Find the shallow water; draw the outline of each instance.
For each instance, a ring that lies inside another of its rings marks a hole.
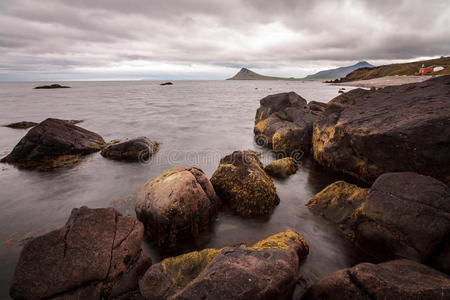
[[[72,89],[38,90],[31,89],[41,83],[0,83],[0,123],[5,124],[23,120],[39,122],[48,117],[85,120],[79,126],[98,133],[108,140],[146,136],[161,143],[160,150],[152,160],[145,164],[116,162],[105,159],[98,153],[88,156],[79,164],[71,168],[48,173],[17,170],[11,166],[0,163],[0,298],[7,298],[11,278],[23,243],[28,239],[63,225],[70,214],[71,208],[83,206],[96,207],[114,206],[124,213],[134,215],[134,204],[136,192],[147,180],[175,165],[201,167],[209,178],[216,168],[221,157],[235,150],[253,149],[265,152],[263,159],[264,164],[271,160],[270,153],[254,144],[252,129],[256,110],[259,106],[259,99],[267,95],[280,92],[295,91],[306,99],[325,102],[338,95],[339,87],[315,82],[287,81],[175,81],[173,86],[160,86],[159,82],[147,81],[127,82],[66,82]],[[310,254],[302,265],[301,274],[305,281],[309,283],[326,274],[368,259],[342,236],[340,232],[321,218],[310,213],[305,205],[312,196],[327,185],[343,177],[320,169],[312,163],[310,159],[304,157],[298,172],[286,180],[274,180],[281,201],[270,217],[261,219],[243,219],[226,210],[220,212],[214,225],[195,241],[180,248],[179,253],[194,249],[241,244],[251,244],[270,235],[290,228],[300,233],[310,245]],[[0,157],[5,156],[27,131],[0,127]],[[161,259],[160,254],[154,250],[149,242],[145,240],[143,247],[155,262]]]

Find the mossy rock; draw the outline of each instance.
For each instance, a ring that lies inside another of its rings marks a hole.
[[[298,168],[298,167],[294,159],[290,157],[280,159],[270,162],[264,169],[268,174],[274,177],[283,178],[287,177],[290,175],[295,174]]]
[[[263,169],[257,154],[253,151],[236,151],[231,154],[222,158],[218,167],[210,180],[217,194],[233,210],[238,214],[245,217],[268,215],[279,202],[279,198],[272,180]]]

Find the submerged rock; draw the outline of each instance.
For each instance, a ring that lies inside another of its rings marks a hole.
[[[50,84],[52,85],[48,85],[38,86],[33,89],[49,89],[66,88],[71,88],[68,86],[63,86],[59,84]]]
[[[167,171],[148,181],[140,192],[136,204],[136,214],[138,219],[144,223],[147,235],[161,248],[167,248],[175,246],[178,242],[198,236],[201,231],[205,230],[215,217],[217,211],[220,206],[220,201],[206,175],[198,168],[173,167]]]
[[[228,247],[221,249],[207,249],[165,259],[160,263],[153,265],[145,274],[139,283],[141,294],[147,299],[283,299],[291,299],[298,275],[300,259],[306,257],[309,251],[309,247],[299,234],[290,230],[279,233],[257,243],[251,247]]]
[[[115,143],[107,146],[101,150],[101,155],[107,158],[115,160],[136,161],[146,161],[158,151],[159,143],[150,141],[147,137],[140,137],[123,142],[119,143]]]
[[[450,183],[450,168],[446,167],[450,165],[450,107],[449,94],[450,76],[441,76],[424,82],[388,87],[377,91],[361,92],[353,92],[367,94],[362,96],[352,105],[343,106],[339,109],[327,110],[325,117],[314,125],[313,140],[313,147],[314,159],[323,166],[352,175],[371,184],[382,173],[401,171],[412,171],[431,176],[447,183]],[[353,102],[349,100],[336,100],[333,102]],[[341,97],[349,95],[350,92]]]
[[[1,162],[9,163],[21,168],[45,170],[71,165],[79,161],[81,156],[99,151],[105,143],[102,137],[95,133],[71,124],[64,120],[55,119],[49,118],[42,122],[38,125],[31,129],[27,133],[14,148],[10,154],[1,160]]]
[[[20,121],[22,122],[11,123],[7,125],[4,125],[4,127],[6,127],[16,129],[27,129],[35,126],[39,124],[38,123],[25,121]]]
[[[64,227],[34,239],[26,244],[18,261],[10,290],[10,294],[13,299],[69,298],[74,299],[109,299],[119,297],[129,298],[139,294],[138,287],[138,280],[151,264],[151,260],[142,252],[141,245],[144,229],[142,224],[130,216],[123,216],[112,208],[92,209],[82,207],[73,210],[69,219]]]
[[[384,258],[400,256],[421,262],[449,273],[450,249],[449,245],[450,227],[450,190],[448,186],[433,178],[409,172],[387,173],[380,176],[369,190],[342,182],[337,182],[329,186],[319,193],[308,203],[308,207],[314,212],[339,225],[351,239],[377,256]]]
[[[254,132],[258,144],[277,150],[285,151],[287,156],[296,151],[303,151],[309,154],[311,147],[311,142],[313,123],[319,120],[327,104],[312,101],[309,105],[302,97],[293,92],[288,93],[282,93],[268,96],[260,100],[260,106],[256,112]]]
[[[314,284],[304,298],[308,300],[319,299],[396,299],[400,300],[419,299],[446,299],[450,298],[450,277],[428,267],[412,261],[406,260],[397,260],[379,264],[361,263],[352,268],[340,270],[324,277]]]
[[[294,159],[290,157],[280,159],[270,162],[264,169],[267,173],[268,174],[274,177],[283,178],[287,177],[290,175],[295,174],[298,168],[298,167]]]
[[[250,151],[236,151],[222,158],[218,167],[210,180],[218,196],[234,211],[239,215],[247,217],[268,215],[279,202],[279,198],[272,180],[264,170],[256,152]]]

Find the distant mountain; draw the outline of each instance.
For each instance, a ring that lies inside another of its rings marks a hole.
[[[306,76],[305,79],[336,79],[347,76],[347,75],[355,70],[362,68],[370,68],[375,67],[369,63],[365,61],[361,61],[356,64],[351,66],[342,67],[334,69],[324,70],[314,74]]]
[[[261,75],[250,70],[246,68],[242,68],[237,74],[232,77],[227,79],[228,80],[295,80],[295,78],[288,78],[276,77]]]

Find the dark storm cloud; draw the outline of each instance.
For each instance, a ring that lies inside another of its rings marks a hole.
[[[187,77],[191,74],[224,76],[235,72],[231,68],[244,66],[268,70],[278,73],[288,69],[300,75],[308,70],[324,66],[344,64],[359,60],[391,61],[429,56],[448,55],[450,51],[450,7],[448,0],[436,1],[393,1],[381,0],[377,1],[231,0],[227,1],[203,0],[142,1],[138,0],[40,0],[3,0],[0,4],[0,78],[19,78],[30,71],[26,77],[39,79],[39,72],[50,74],[64,74],[64,78],[70,78],[70,74],[89,77],[117,74],[117,77],[154,74],[180,74]]]

